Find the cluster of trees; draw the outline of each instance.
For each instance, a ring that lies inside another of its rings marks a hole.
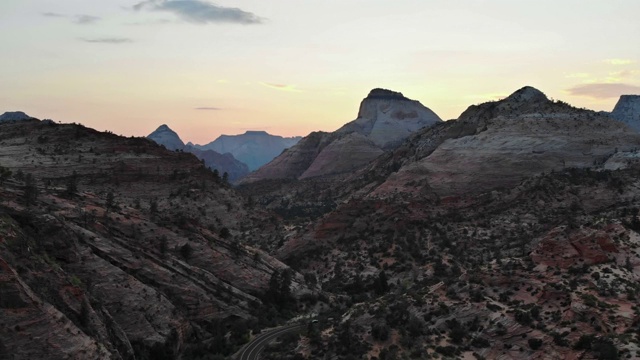
[[[269,282],[269,287],[264,295],[263,300],[267,303],[273,304],[282,309],[293,303],[294,299],[291,293],[291,285],[293,277],[293,271],[287,267],[287,269],[274,271]]]

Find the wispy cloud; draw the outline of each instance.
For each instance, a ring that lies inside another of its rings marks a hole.
[[[98,22],[102,18],[95,16],[83,14],[75,15],[73,16],[59,13],[51,12],[44,12],[41,16],[56,18],[65,18],[70,19],[73,23],[83,25],[92,24]]]
[[[84,42],[91,43],[117,44],[131,43],[133,40],[129,38],[113,37],[108,37],[104,38],[80,38],[79,40]]]
[[[635,61],[630,59],[623,59],[614,58],[610,59],[606,59],[602,62],[604,62],[611,65],[627,65],[635,63]]]
[[[196,107],[195,110],[212,111],[217,111],[222,110],[222,108],[214,107]]]
[[[299,89],[297,89],[295,85],[280,84],[272,83],[260,82],[260,84],[266,87],[282,91],[293,92],[303,92]]]
[[[621,83],[593,83],[591,84],[584,84],[578,85],[566,90],[569,94],[577,96],[584,96],[599,99],[614,98],[624,94],[640,94],[640,86]]]
[[[46,17],[66,17],[66,15],[52,12],[45,12],[41,14]]]
[[[83,24],[81,25],[87,24],[91,24],[101,20],[101,18],[96,16],[86,15],[76,15],[74,18],[74,22],[77,24]]]
[[[215,4],[200,0],[145,0],[133,6],[133,10],[140,10],[163,11],[172,13],[185,21],[198,24],[219,23],[256,24],[261,24],[265,20],[252,13],[236,8],[219,6]]]

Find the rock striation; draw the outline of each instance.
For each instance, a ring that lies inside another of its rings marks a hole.
[[[637,132],[640,132],[640,95],[622,95],[611,113],[611,117],[626,124],[631,128]]]
[[[415,185],[427,185],[441,196],[483,191],[494,188],[514,185],[526,177],[544,172],[561,170],[567,168],[585,168],[604,164],[614,153],[632,151],[640,145],[640,136],[627,130],[626,126],[604,115],[591,111],[574,108],[564,103],[551,101],[540,91],[531,87],[524,87],[503,100],[469,107],[457,120],[448,122],[437,128],[425,130],[409,143],[404,145],[404,152],[409,148],[411,156],[406,156],[395,166],[375,164],[379,167],[394,169],[385,182],[373,192],[378,195],[389,194],[397,191],[416,192]]]
[[[261,214],[247,212],[245,201],[202,164],[194,155],[180,151],[171,151],[147,139],[122,137],[72,124],[57,124],[34,121],[19,121],[0,124],[0,271],[0,358],[31,359],[59,358],[90,359],[144,359],[195,358],[205,352],[227,357],[237,344],[234,340],[224,339],[229,327],[258,320],[256,315],[274,272],[290,271],[287,266],[262,251],[244,245],[237,236],[243,227],[269,229]],[[291,295],[307,290],[301,275],[292,273]],[[244,338],[245,327],[230,331],[239,339]]]

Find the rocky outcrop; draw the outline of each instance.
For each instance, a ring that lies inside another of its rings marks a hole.
[[[631,128],[637,132],[640,132],[640,95],[622,95],[611,113],[611,117],[626,124]]]
[[[205,145],[191,145],[194,147],[203,150],[212,150],[222,154],[228,153],[232,154],[235,158],[247,165],[250,171],[254,171],[269,162],[282,153],[285,149],[289,148],[299,142],[302,137],[285,137],[269,134],[264,131],[247,131],[243,134],[235,135],[222,135],[210,143]]]
[[[184,149],[185,145],[176,132],[171,129],[165,124],[163,124],[150,134],[146,137],[165,147],[170,150],[180,150]]]
[[[268,164],[243,179],[242,184],[271,179],[303,179],[344,174],[357,170],[385,152],[397,146],[405,139],[420,129],[431,126],[442,121],[435,113],[418,102],[405,97],[400,93],[382,89],[373,89],[361,103],[357,118],[332,133],[312,133]]]
[[[427,184],[440,196],[484,191],[488,189],[514,185],[526,177],[548,171],[556,171],[571,167],[583,168],[603,165],[614,153],[632,151],[640,145],[640,135],[629,132],[626,126],[603,115],[590,111],[573,108],[561,102],[551,102],[542,92],[530,87],[525,87],[503,100],[470,107],[456,121],[452,121],[433,131],[426,130],[411,143],[405,145],[414,153],[404,157],[404,163],[375,191],[375,195],[390,194],[397,191],[410,193],[417,191],[416,185]]]
[[[414,132],[422,128],[433,125],[442,121],[435,113],[417,101],[406,98],[401,93],[383,89],[373,89],[361,103],[357,118],[336,131],[339,134],[358,133],[370,140],[381,149],[388,149],[396,146]]]

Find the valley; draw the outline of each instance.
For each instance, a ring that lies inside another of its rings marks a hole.
[[[120,136],[74,124],[60,124],[12,114],[0,122],[0,357],[20,359],[224,359],[251,352],[263,329],[296,329],[261,348],[261,359],[628,359],[640,357],[640,203],[640,134],[633,129],[639,110],[628,97],[611,113],[596,112],[551,99],[535,88],[525,86],[501,100],[471,106],[455,120],[443,121],[427,107],[392,90],[374,89],[363,99],[356,119],[333,132],[312,132],[251,173],[246,165],[237,173],[215,171],[201,152],[218,150],[198,148],[191,153],[173,130],[161,127],[152,139]],[[232,155],[225,164],[237,167]]]

